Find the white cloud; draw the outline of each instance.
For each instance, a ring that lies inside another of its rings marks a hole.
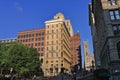
[[[23,13],[23,8],[21,4],[17,2],[15,2],[14,5],[16,9],[16,11]]]

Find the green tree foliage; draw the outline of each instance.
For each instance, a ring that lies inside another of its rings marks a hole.
[[[40,62],[38,54],[36,49],[32,48],[30,48],[19,43],[13,43],[9,45],[1,44],[0,47],[0,67],[1,71],[3,68],[3,70],[5,69],[10,70],[12,67],[15,72],[15,74],[24,75],[30,73],[28,74],[32,73],[32,74],[37,72],[40,67]]]

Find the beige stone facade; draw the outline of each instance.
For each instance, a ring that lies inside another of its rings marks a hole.
[[[53,20],[49,20],[45,22],[45,26],[46,30],[45,33],[46,37],[45,46],[45,52],[44,61],[42,67],[44,72],[44,76],[53,76],[59,74],[62,68],[66,69],[65,70],[65,71],[70,72],[71,62],[71,58],[70,43],[70,36],[73,35],[72,28],[71,24],[69,27],[67,27],[66,22],[67,22],[69,26],[70,22],[69,20],[65,20],[64,15],[61,13],[59,13],[55,15]],[[67,29],[70,28],[70,30]]]
[[[94,63],[94,55],[92,54],[90,54],[89,49],[88,41],[84,41],[84,58],[85,62],[84,60],[85,64],[84,62],[85,67],[86,68],[84,69],[89,71],[93,68],[94,64],[92,64],[92,60]]]

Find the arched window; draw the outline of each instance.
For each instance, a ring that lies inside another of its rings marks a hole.
[[[118,42],[117,44],[117,48],[119,59],[120,57],[120,42]]]

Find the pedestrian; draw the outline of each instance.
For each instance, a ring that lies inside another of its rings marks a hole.
[[[48,80],[49,80],[49,78],[45,79]]]
[[[33,78],[33,80],[37,79],[36,78],[36,75],[34,75]]]

